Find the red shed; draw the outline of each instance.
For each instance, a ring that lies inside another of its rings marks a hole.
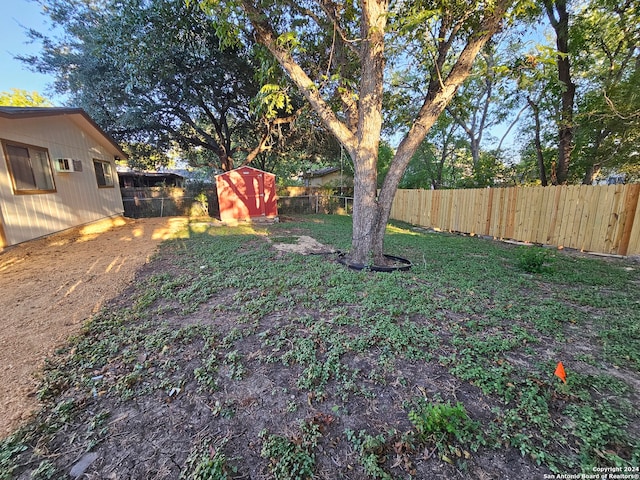
[[[216,176],[216,185],[219,204],[220,217],[221,221],[236,220],[243,220],[259,218],[277,218],[277,205],[275,175],[247,166],[243,166]]]

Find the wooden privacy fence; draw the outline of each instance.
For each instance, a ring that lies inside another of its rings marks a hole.
[[[490,236],[496,238],[566,247],[584,251],[623,255],[640,255],[640,183],[627,185],[585,186],[518,187],[457,190],[398,190],[392,206],[391,218],[417,225],[447,231]]]

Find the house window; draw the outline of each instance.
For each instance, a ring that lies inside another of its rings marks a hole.
[[[13,185],[14,193],[19,194],[30,194],[51,193],[56,191],[51,166],[49,159],[48,151],[44,148],[28,145],[7,142],[3,140],[4,151]]]
[[[95,170],[96,178],[98,186],[102,188],[107,187],[114,187],[114,181],[112,172],[112,168],[110,162],[98,160],[94,159],[93,161]]]

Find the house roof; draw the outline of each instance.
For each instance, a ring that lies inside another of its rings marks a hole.
[[[315,178],[320,177],[336,172],[340,170],[340,167],[327,167],[325,168],[311,171],[305,172],[303,176],[306,178]]]
[[[94,136],[103,138],[111,149],[111,153],[124,159],[128,158],[127,154],[123,152],[121,148],[116,141],[97,124],[93,120],[83,109],[79,108],[55,107],[22,107],[0,106],[0,117],[11,119],[20,119],[55,116],[67,116],[71,118],[74,123],[78,124],[91,132]]]
[[[123,176],[137,177],[164,178],[173,178],[171,177],[180,178],[184,178],[184,176],[176,173],[170,172],[145,172],[129,171],[125,170],[117,169],[118,175],[122,177]]]

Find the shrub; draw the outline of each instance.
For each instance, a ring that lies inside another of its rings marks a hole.
[[[550,258],[549,251],[541,247],[520,247],[518,261],[518,266],[523,270],[529,273],[540,273],[543,271],[545,264],[549,262]]]

